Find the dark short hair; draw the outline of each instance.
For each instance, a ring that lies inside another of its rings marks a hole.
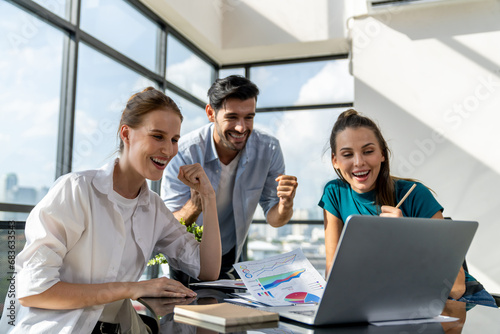
[[[207,93],[210,105],[216,112],[222,108],[227,100],[231,98],[236,98],[243,101],[254,97],[256,100],[259,93],[258,87],[251,81],[245,77],[237,75],[232,75],[225,78],[217,79],[210,88]]]
[[[140,126],[145,116],[149,113],[156,110],[162,110],[171,111],[178,115],[182,123],[183,117],[181,111],[175,102],[169,97],[162,92],[152,87],[148,87],[143,90],[131,96],[128,101],[123,111],[118,129],[118,137],[120,141],[119,152],[123,152],[124,144],[119,135],[122,125],[127,125],[131,128],[136,128]]]

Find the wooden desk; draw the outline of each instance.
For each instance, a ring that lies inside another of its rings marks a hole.
[[[238,334],[250,331],[254,333],[317,333],[348,333],[352,334],[363,333],[438,333],[456,334],[500,333],[500,309],[482,306],[478,305],[474,306],[460,302],[448,300],[442,314],[458,318],[458,321],[443,323],[430,323],[415,325],[391,326],[383,326],[379,327],[366,324],[362,324],[347,326],[313,327],[290,321],[283,320],[278,323],[279,328],[269,328],[265,329],[252,327],[238,330]],[[160,326],[160,333],[218,333],[204,328],[180,323],[173,321],[173,309],[175,305],[192,303],[203,304],[222,302],[228,297],[224,291],[208,289],[197,290],[198,298],[185,299],[177,298],[144,298],[140,301],[150,309],[151,315],[159,318]]]

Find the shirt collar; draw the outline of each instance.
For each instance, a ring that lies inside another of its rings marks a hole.
[[[119,158],[116,158],[114,161],[107,164],[100,168],[97,172],[92,182],[92,183],[97,190],[103,194],[107,195],[108,199],[115,204],[115,201],[111,195],[113,188],[113,174],[115,165],[119,162]],[[145,180],[141,187],[138,200],[138,206],[144,205],[146,206],[150,204],[149,189],[146,181]]]
[[[205,156],[205,162],[209,162],[220,159],[218,157],[218,152],[217,154],[214,138],[214,134],[215,128],[214,123],[211,123],[209,130],[209,139],[207,149],[207,153]]]

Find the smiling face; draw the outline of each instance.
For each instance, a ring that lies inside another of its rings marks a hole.
[[[253,123],[255,115],[256,99],[252,98],[246,100],[242,100],[235,98],[230,98],[225,103],[223,107],[216,113],[209,104],[206,108],[208,119],[214,123],[215,128],[214,135],[214,140],[219,157],[222,162],[226,164],[230,162],[245,146],[248,139],[253,129]]]
[[[352,189],[359,193],[364,193],[373,190],[376,185],[376,181],[380,171],[382,162],[386,161],[380,146],[380,145],[373,131],[365,127],[350,128],[349,127],[337,134],[335,151],[332,155],[332,160],[334,168],[338,169],[345,180],[350,184]]]
[[[140,177],[152,180],[160,180],[169,161],[177,154],[180,135],[181,119],[177,114],[169,110],[154,110],[145,115],[140,126],[133,128],[123,124],[120,133],[126,148],[126,158],[131,170]]]

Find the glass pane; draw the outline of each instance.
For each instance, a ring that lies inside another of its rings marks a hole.
[[[157,38],[159,29],[157,25],[145,17],[136,9],[122,0],[82,0],[81,9],[81,25],[82,29],[91,34],[105,43],[151,70],[155,70],[156,52]]]
[[[166,79],[183,89],[202,100],[207,102],[207,92],[214,80],[215,76],[215,69],[209,64],[196,55],[173,36],[168,35],[167,44],[167,60]]]
[[[35,2],[59,16],[68,20],[70,19],[69,16],[70,0],[33,0],[33,2]]]
[[[260,88],[260,94],[258,98],[258,108],[268,107],[323,104],[352,102],[354,99],[354,81],[348,70],[348,59],[342,60],[321,61],[302,63],[252,67],[250,71],[250,79]]]
[[[72,170],[77,171],[98,168],[114,158],[118,149],[118,141],[117,132],[122,110],[130,96],[148,86],[155,86],[155,84],[82,43],[79,50],[78,74],[74,131],[73,161]]]
[[[332,165],[329,144],[329,137],[333,126],[338,116],[345,109],[323,109],[319,110],[312,110],[257,113],[254,127],[270,133],[279,139],[284,156],[287,174],[297,176],[299,184],[294,201],[294,211],[293,220],[312,220],[323,221],[323,214],[321,209],[318,205],[325,184],[331,180],[337,178]],[[259,259],[269,255],[281,253],[301,247],[308,258],[318,271],[324,273],[325,267],[324,238],[324,228],[322,223],[318,225],[302,225],[290,223],[278,229],[262,224],[252,224],[250,229],[248,243],[248,254],[250,258]],[[259,207],[253,219],[265,219],[262,211]]]
[[[180,109],[184,117],[181,128],[181,136],[198,128],[208,123],[208,119],[206,115],[205,110],[192,103],[171,91],[167,91],[167,95],[171,97],[176,103]]]
[[[324,185],[336,177],[332,164],[329,146],[329,137],[333,126],[338,116],[345,109],[320,109],[316,110],[290,111],[284,112],[264,112],[256,114],[254,127],[267,132],[279,139],[285,160],[286,174],[293,175],[298,178],[299,185],[294,202],[294,212],[293,219],[304,220],[323,220],[322,209],[317,205],[322,194]],[[255,219],[264,219],[261,216]]]
[[[253,223],[250,226],[248,238],[247,251],[248,260],[261,260],[270,256],[281,254],[301,248],[308,259],[318,272],[324,276],[326,269],[326,257],[324,241],[324,228],[323,221],[318,224],[294,224],[293,221],[279,228],[274,228],[266,223],[261,224]]]
[[[219,78],[224,78],[230,75],[236,75],[245,76],[245,68],[229,68],[227,69],[220,69],[219,72]]]
[[[35,204],[45,195],[55,178],[58,125],[59,118],[62,59],[64,34],[52,27],[5,1],[0,1],[0,71],[2,79],[0,83],[0,117],[1,121],[0,142],[0,154],[2,161],[0,165],[0,202],[27,204]],[[0,213],[2,220],[17,219],[23,220],[27,214]]]

